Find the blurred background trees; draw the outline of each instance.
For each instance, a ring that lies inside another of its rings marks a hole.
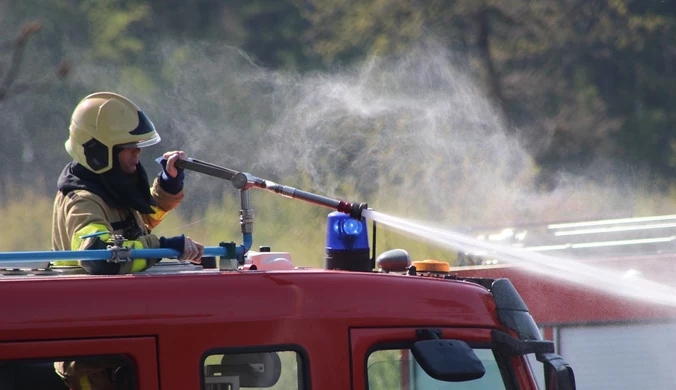
[[[218,163],[330,195],[365,197],[405,214],[422,189],[434,202],[420,216],[433,218],[442,210],[449,220],[478,223],[542,217],[617,215],[668,211],[676,169],[676,2],[656,0],[257,0],[224,2],[213,0],[28,0],[19,2],[0,1],[0,108],[4,124],[0,136],[0,205],[6,206],[15,189],[40,183],[45,197],[51,197],[56,177],[69,158],[63,149],[71,110],[85,94],[106,89],[128,95],[147,111],[164,137],[162,147],[146,154],[147,162],[166,149],[181,148]],[[191,213],[201,213],[224,196],[235,196],[226,185],[195,176],[192,183],[204,196],[185,207]],[[496,189],[471,176],[496,174],[505,185]],[[594,189],[588,197],[561,190],[563,182],[579,189]],[[523,206],[537,196],[547,197],[546,205]],[[434,181],[447,183],[442,190],[431,185]],[[604,186],[619,190],[610,196]]]

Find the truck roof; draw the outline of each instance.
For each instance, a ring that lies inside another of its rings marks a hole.
[[[134,325],[136,330],[147,327],[149,335],[165,323],[176,322],[187,325],[208,322],[241,322],[244,331],[247,323],[269,321],[292,324],[296,322],[341,322],[350,327],[417,326],[500,327],[495,314],[495,304],[489,291],[480,285],[468,282],[419,276],[320,270],[262,271],[234,271],[205,270],[195,271],[105,276],[77,275],[48,276],[40,275],[16,275],[0,277],[0,295],[13,298],[0,300],[0,328],[1,340],[35,339],[37,333],[43,338],[87,337],[123,335],[129,333],[119,324]]]

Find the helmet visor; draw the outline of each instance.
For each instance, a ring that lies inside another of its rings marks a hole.
[[[126,143],[124,144],[116,145],[116,147],[123,148],[143,148],[149,146],[154,145],[160,142],[161,140],[159,134],[155,134],[155,137],[152,138],[147,140],[143,140],[135,142]]]
[[[121,148],[141,148],[153,145],[159,143],[161,139],[154,126],[154,125],[144,112],[138,110],[138,115],[139,119],[137,127],[128,133],[137,136],[145,136],[142,138],[148,138],[136,141],[118,145],[117,146]]]

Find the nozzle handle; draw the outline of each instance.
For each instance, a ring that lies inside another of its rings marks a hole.
[[[177,167],[194,171],[216,177],[231,181],[234,176],[239,172],[237,171],[192,158],[185,160],[178,160],[175,164]]]

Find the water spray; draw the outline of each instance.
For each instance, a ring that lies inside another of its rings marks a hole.
[[[630,281],[625,280],[615,272],[594,267],[588,264],[570,259],[550,256],[520,248],[516,248],[488,242],[448,230],[427,226],[411,221],[379,213],[372,210],[366,210],[363,216],[391,227],[452,249],[474,252],[488,252],[505,262],[525,266],[525,271],[537,273],[615,295],[676,307],[676,289],[670,286],[640,278],[634,278]]]

